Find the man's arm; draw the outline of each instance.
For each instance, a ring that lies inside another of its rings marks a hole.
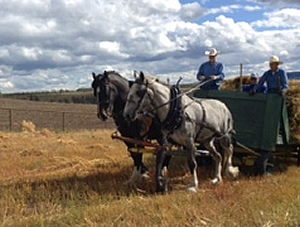
[[[285,92],[288,90],[288,78],[286,73],[283,69],[283,73],[280,75],[281,79],[282,91]]]
[[[262,77],[260,79],[258,83],[254,88],[254,92],[255,92],[259,89],[261,89],[266,81],[267,77],[267,73],[268,72],[264,73]]]
[[[223,80],[225,77],[225,72],[224,74],[225,69],[224,65],[221,63],[219,63],[218,71],[216,75],[217,76],[219,77],[216,79],[220,80]]]
[[[197,77],[198,80],[201,81],[203,80],[204,72],[204,64],[200,64],[202,65],[200,66],[196,77]]]

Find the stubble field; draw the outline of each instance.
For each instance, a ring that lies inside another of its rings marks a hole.
[[[138,184],[138,189],[125,184],[130,176],[132,169],[132,162],[122,142],[110,140],[111,130],[95,130],[60,133],[46,129],[36,130],[30,130],[30,125],[21,132],[0,132],[0,226],[7,226],[300,226],[300,167],[290,166],[286,172],[266,177],[241,177],[235,181],[225,179],[224,184],[219,186],[210,185],[209,171],[200,167],[199,174],[200,187],[198,192],[194,194],[189,193],[184,189],[190,180],[184,158],[174,158],[171,162],[169,176],[170,192],[166,195],[155,195],[154,190],[154,157],[146,154],[145,161],[151,170],[150,179]]]

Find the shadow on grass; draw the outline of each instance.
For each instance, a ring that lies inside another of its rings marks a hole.
[[[100,196],[101,198],[129,196],[138,194],[147,195],[155,195],[155,157],[149,157],[144,161],[149,168],[150,177],[137,183],[136,185],[126,184],[132,172],[132,166],[123,166],[122,163],[117,163],[103,171],[96,168],[83,174],[81,173],[65,176],[51,176],[51,178],[23,180],[5,185],[0,186],[0,197],[2,197],[9,194],[16,199],[25,200],[26,204],[36,204],[45,201],[77,201],[86,201],[93,196]],[[171,162],[169,169],[169,182],[171,190],[180,190],[179,184],[182,189],[186,187],[190,180],[189,176],[187,177],[188,170],[185,158],[180,158],[174,157]],[[201,183],[209,178],[207,167],[201,167],[198,172]]]

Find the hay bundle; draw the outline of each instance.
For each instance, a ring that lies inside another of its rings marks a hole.
[[[25,132],[29,132],[33,133],[36,132],[36,126],[33,122],[29,121],[27,121],[23,120],[21,124],[22,131]]]
[[[286,95],[287,97],[287,105],[289,118],[291,134],[292,138],[298,142],[300,142],[300,81],[290,81],[289,84],[289,89]]]
[[[233,79],[225,80],[221,87],[221,90],[232,91],[234,91],[239,90],[240,82],[240,77],[237,77]],[[250,82],[250,78],[252,77],[248,76],[243,76],[242,79],[242,83],[243,85],[251,83]]]
[[[295,142],[300,142],[300,81],[290,81],[289,84],[289,89],[286,95],[287,99],[288,116],[289,116],[290,129],[292,140],[297,141]],[[238,90],[239,88],[240,81],[240,77],[235,77],[237,78],[226,80],[222,85],[221,90],[234,91]],[[250,76],[246,76],[242,77],[242,84],[248,84],[250,81]]]

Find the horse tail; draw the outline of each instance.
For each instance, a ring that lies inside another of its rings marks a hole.
[[[232,115],[230,112],[230,117],[228,119],[228,132],[230,139],[230,141],[233,145],[234,147],[236,144],[236,136],[235,123],[233,119]]]
[[[229,133],[232,145],[235,146],[236,146],[237,143],[236,138],[236,132],[234,128],[229,132]]]

